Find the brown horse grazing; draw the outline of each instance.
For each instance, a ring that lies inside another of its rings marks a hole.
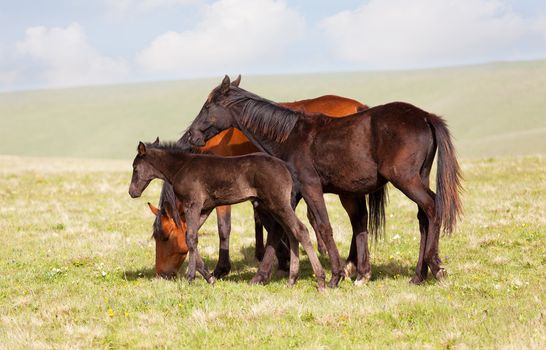
[[[158,219],[159,223],[154,225],[153,237],[155,241],[156,253],[156,261],[155,265],[156,275],[168,279],[174,278],[178,269],[184,261],[188,252],[188,247],[186,241],[186,224],[185,220],[180,220],[177,226],[170,209],[165,206],[161,209],[157,208],[148,202],[151,211]],[[155,228],[160,224],[160,229]]]
[[[335,119],[324,116],[311,116],[290,110],[238,87],[232,86],[227,75],[220,85],[212,90],[200,112],[180,142],[189,141],[192,145],[201,146],[209,139],[222,130],[232,127],[240,129],[259,149],[286,161],[293,170],[299,183],[299,188],[295,189],[308,205],[308,217],[313,227],[326,243],[332,266],[332,278],[329,285],[334,288],[344,275],[322,193],[329,192],[358,197],[378,190],[390,182],[418,205],[418,217],[421,235],[419,255],[415,274],[411,282],[420,283],[427,277],[428,267],[437,279],[445,276],[438,253],[439,233],[442,228],[449,233],[453,230],[462,208],[459,196],[460,187],[460,172],[449,132],[444,119],[406,103],[396,102],[374,107],[346,118]],[[365,248],[367,238],[364,231],[355,238],[357,250],[357,279],[362,279],[363,265],[367,258]],[[429,189],[429,174],[438,148],[437,195]],[[274,251],[268,247],[260,268],[254,280],[258,282],[266,278],[268,265]]]
[[[292,102],[284,102],[279,104],[290,109],[310,113],[320,112],[326,115],[334,117],[340,117],[370,108],[353,99],[332,95],[326,95],[315,98]],[[235,156],[258,152],[256,147],[240,130],[233,128],[228,128],[206,142],[205,146],[199,147],[198,151],[202,153],[209,153],[222,156]],[[159,276],[172,277],[180,267],[184,260],[180,258],[179,252],[187,251],[184,238],[184,246],[175,246],[182,241],[171,234],[170,239],[156,242],[156,260],[156,271]],[[231,229],[231,206],[222,206],[216,208],[220,244],[219,249],[219,260],[213,272],[214,277],[220,278],[228,274],[231,269],[229,254],[229,237]],[[366,205],[363,199],[355,200],[351,197],[340,195],[340,199],[351,220],[354,235],[362,229],[358,226],[363,218],[355,217],[361,213],[354,209]],[[255,256],[261,262],[264,253],[263,228],[259,215],[255,214],[255,233],[256,241]],[[161,193],[161,197],[159,201],[159,208],[167,206],[182,209],[181,205],[176,200],[174,195],[167,195],[168,190],[172,191],[170,184],[165,183]],[[154,238],[163,223],[170,223],[170,229],[175,222],[172,217],[167,217],[165,212],[158,209],[154,225]],[[349,256],[347,261],[356,265],[356,250],[353,239]],[[317,236],[319,251],[324,254],[327,250],[322,240]],[[185,227],[172,231],[185,235]],[[237,80],[233,81],[231,85],[238,86],[240,81],[240,75]],[[163,216],[157,217],[161,212]],[[179,215],[184,214],[181,210]],[[172,251],[178,253],[173,255]]]
[[[138,153],[133,162],[133,172],[128,194],[133,198],[139,197],[153,179],[159,178],[172,184],[174,192],[182,204],[187,226],[187,242],[189,250],[188,278],[191,282],[195,277],[196,269],[211,284],[216,279],[209,273],[198,252],[197,245],[197,234],[200,227],[214,208],[220,205],[228,205],[250,200],[258,202],[260,206],[274,217],[288,235],[290,243],[290,260],[289,285],[293,285],[297,279],[299,271],[299,255],[298,241],[302,244],[309,258],[316,276],[319,289],[323,289],[325,284],[325,274],[314,250],[306,227],[296,216],[292,208],[293,198],[292,194],[293,182],[292,175],[284,162],[276,158],[260,153],[235,157],[221,157],[210,155],[194,154],[183,151],[174,144],[144,144],[140,142],[138,146]]]

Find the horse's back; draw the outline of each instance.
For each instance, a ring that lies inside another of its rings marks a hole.
[[[259,151],[258,150],[241,131],[235,128],[231,128],[224,130],[207,141],[206,145],[200,148],[201,152],[206,152],[220,156],[234,156],[247,154]]]
[[[307,113],[320,113],[332,117],[344,117],[367,109],[369,107],[353,99],[334,95],[325,95],[316,98],[292,102],[279,103],[283,106],[294,110],[298,110]]]

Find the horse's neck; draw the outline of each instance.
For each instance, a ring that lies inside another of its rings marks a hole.
[[[174,154],[167,152],[165,152],[159,155],[155,155],[150,161],[152,165],[157,171],[163,175],[163,180],[167,181],[173,184],[174,179],[179,170],[188,162],[188,156],[184,154]]]

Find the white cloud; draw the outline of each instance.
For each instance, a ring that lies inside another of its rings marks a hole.
[[[198,2],[200,0],[106,0],[107,4],[113,12],[117,13],[138,12],[146,12],[160,8],[169,7],[194,3]]]
[[[268,0],[220,0],[206,7],[202,18],[195,28],[181,32],[170,31],[156,37],[149,46],[139,53],[136,61],[148,71],[167,72],[190,76],[208,75],[222,73],[229,71],[248,71],[254,65],[273,62],[283,55],[287,47],[303,35],[305,24],[303,17],[288,7],[284,1]]]
[[[128,70],[128,65],[123,59],[107,57],[88,44],[82,28],[79,24],[74,23],[64,28],[31,27],[26,30],[24,39],[16,44],[18,55],[26,56],[42,64],[46,68],[43,74],[49,86],[54,87],[77,85],[98,84],[116,82],[126,77]]]
[[[501,1],[495,0],[380,0],[371,0],[353,11],[344,11],[323,20],[320,24],[330,39],[335,56],[346,62],[372,68],[403,68],[466,63],[500,59],[536,58],[546,54],[546,28],[543,18],[525,18],[515,13]]]

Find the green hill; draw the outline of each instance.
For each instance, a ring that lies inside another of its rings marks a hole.
[[[335,94],[355,98],[371,106],[397,100],[410,102],[426,110],[443,116],[449,121],[459,153],[464,157],[480,157],[546,153],[546,61],[528,61],[412,71],[376,72],[358,72],[294,75],[260,76],[243,76],[242,87],[275,101],[290,101],[327,94]],[[220,78],[208,79],[33,91],[5,93],[0,94],[0,154],[110,158],[131,158],[138,140],[152,140],[158,135],[163,139],[176,139],[198,112],[210,90],[220,82]]]

